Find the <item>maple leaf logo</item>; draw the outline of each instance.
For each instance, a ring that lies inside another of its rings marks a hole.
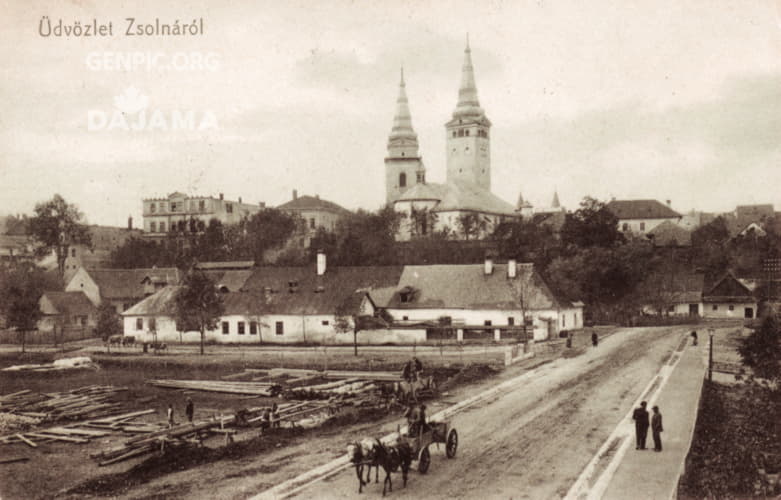
[[[132,86],[125,89],[121,94],[114,97],[113,99],[115,107],[126,114],[134,114],[148,107],[149,97],[142,94],[139,90]]]

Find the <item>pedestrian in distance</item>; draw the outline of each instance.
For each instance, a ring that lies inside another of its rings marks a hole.
[[[646,442],[649,423],[649,412],[646,410],[647,402],[643,401],[640,406],[634,410],[632,418],[635,422],[636,438],[636,450],[642,450],[646,449]]]
[[[698,344],[698,338],[696,330],[691,332],[692,341],[692,345],[695,346]]]
[[[271,428],[280,428],[280,417],[277,403],[273,403],[271,409],[271,413],[270,424]]]
[[[168,406],[167,413],[167,417],[168,427],[170,428],[174,426],[174,411],[171,403]]]
[[[593,347],[597,347],[598,343],[598,336],[596,332],[597,331],[592,331],[591,338]]]
[[[658,452],[662,452],[661,432],[663,432],[662,417],[658,406],[652,407],[653,413],[651,420],[652,435],[654,443],[654,451]]]
[[[190,424],[191,423],[192,425],[194,413],[194,404],[191,398],[189,397],[188,396],[185,410],[186,416]]]

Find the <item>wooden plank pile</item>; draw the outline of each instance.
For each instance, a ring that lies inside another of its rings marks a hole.
[[[267,382],[246,382],[230,381],[208,380],[180,380],[163,379],[159,380],[152,380],[147,383],[158,387],[204,391],[273,397],[279,394],[282,388],[279,384]]]
[[[397,382],[402,378],[399,372],[375,371],[342,371],[330,370],[322,374],[322,376],[327,379],[355,379],[386,382]]]
[[[9,444],[21,442],[33,448],[37,448],[38,443],[45,441],[59,441],[82,444],[88,443],[90,439],[108,436],[113,432],[120,431],[130,433],[147,433],[159,430],[161,426],[135,423],[131,420],[156,411],[151,409],[132,412],[99,419],[90,420],[62,426],[24,431],[0,437],[0,444]]]
[[[93,418],[119,412],[121,404],[108,401],[119,392],[127,390],[127,388],[119,387],[93,385],[79,388],[71,391],[40,394],[27,390],[0,396],[0,413],[8,413],[36,418],[43,422],[49,422],[70,419]]]
[[[350,397],[377,389],[377,385],[373,381],[367,380],[361,380],[357,378],[348,378],[323,384],[291,388],[285,392],[285,397],[289,399],[328,399],[336,396],[341,397]]]

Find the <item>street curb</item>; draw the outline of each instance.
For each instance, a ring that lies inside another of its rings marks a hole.
[[[296,494],[308,487],[312,484],[335,474],[351,465],[346,454],[308,472],[279,484],[254,496],[250,497],[250,500],[269,500],[284,499]],[[536,375],[538,371],[544,368],[549,369],[548,363],[523,374],[508,380],[432,415],[428,421],[444,420],[451,417],[474,405],[490,399],[523,381]],[[386,442],[396,437],[396,432],[383,436],[381,440]],[[402,426],[400,430],[404,430],[406,426]]]

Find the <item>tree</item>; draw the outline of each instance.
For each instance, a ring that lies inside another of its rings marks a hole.
[[[110,337],[117,335],[121,335],[123,331],[120,318],[114,306],[108,302],[102,302],[98,308],[97,315],[97,330],[100,334],[102,339],[106,345],[108,350],[110,350]]]
[[[694,259],[694,264],[712,273],[720,273],[730,266],[731,260],[731,254],[729,246],[730,235],[726,220],[720,216],[710,222],[701,226],[693,231],[691,236],[692,244],[692,252]]]
[[[293,234],[297,225],[296,218],[278,209],[266,209],[255,214],[245,222],[246,236],[246,246],[249,256],[257,262],[262,262],[266,251],[270,249],[282,247]]]
[[[485,232],[487,225],[486,221],[479,213],[471,212],[466,212],[459,215],[457,219],[457,228],[459,232],[465,240],[475,239],[479,238]]]
[[[564,245],[572,245],[582,248],[595,247],[593,246],[609,248],[623,241],[623,236],[618,229],[618,219],[608,208],[605,203],[590,197],[585,197],[580,204],[580,208],[573,213],[566,214],[565,221],[561,229],[561,240]]]
[[[177,327],[183,331],[195,330],[200,332],[200,355],[204,354],[205,331],[217,328],[218,322],[224,311],[224,305],[221,294],[217,290],[215,285],[203,272],[191,271],[185,277],[180,288],[175,295],[175,312]]]
[[[42,315],[40,310],[39,301],[44,291],[45,281],[42,271],[29,264],[25,264],[12,269],[4,270],[0,280],[0,309],[9,327],[16,328],[20,339],[22,352],[25,352],[26,332],[37,329],[37,323]]]
[[[437,213],[431,210],[427,207],[420,208],[416,208],[413,206],[409,214],[410,220],[409,226],[411,235],[413,238],[426,236],[434,232],[438,217]],[[471,226],[468,230],[472,231]]]
[[[744,364],[752,368],[756,376],[777,382],[781,380],[781,344],[779,340],[779,325],[775,314],[769,314],[763,321],[759,328],[755,329],[748,337],[744,338],[738,349]]]
[[[351,320],[351,315],[338,311],[337,312],[333,326],[334,330],[337,334],[342,333],[347,333],[352,331],[354,336],[354,355],[358,357],[358,349],[357,338],[358,328]]]
[[[89,230],[82,222],[83,215],[75,205],[67,203],[59,194],[55,194],[51,200],[39,203],[35,207],[35,215],[29,219],[28,223],[30,234],[37,242],[36,255],[42,257],[54,252],[57,262],[60,277],[64,277],[65,262],[68,255],[69,247],[73,245],[91,245],[91,236]]]
[[[497,241],[500,255],[509,259],[516,259],[523,262],[533,262],[538,269],[545,269],[552,259],[559,252],[560,245],[550,225],[546,224],[538,224],[531,220],[525,219],[516,219],[500,223],[493,232],[493,239]]]

